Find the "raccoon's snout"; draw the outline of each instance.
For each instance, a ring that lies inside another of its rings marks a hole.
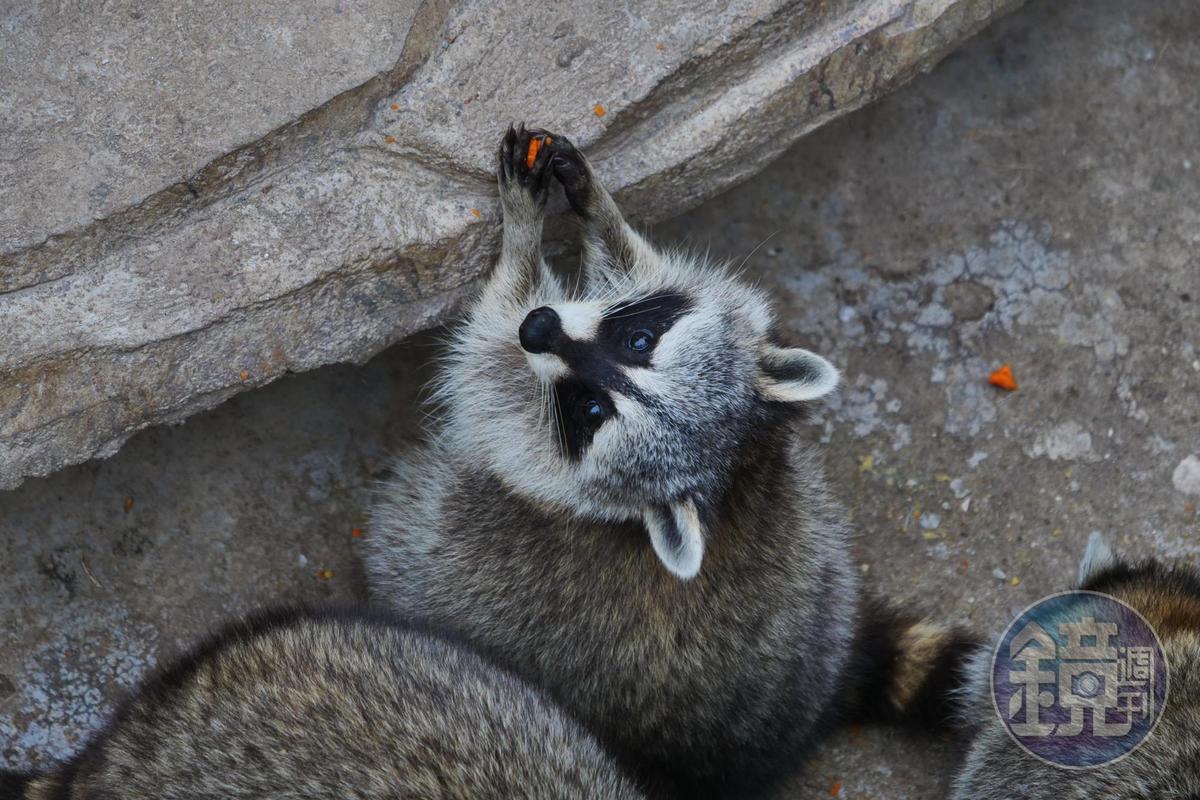
[[[530,312],[520,326],[519,331],[519,339],[521,346],[526,352],[535,354],[549,352],[562,333],[562,322],[557,312],[549,306],[542,306]]]

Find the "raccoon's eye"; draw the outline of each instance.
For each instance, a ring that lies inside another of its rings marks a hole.
[[[652,347],[655,337],[653,332],[647,329],[639,329],[630,334],[626,344],[629,349],[635,352],[642,353],[647,351]]]
[[[603,418],[605,414],[603,406],[596,399],[587,399],[582,405],[584,413],[588,419],[597,421]]]

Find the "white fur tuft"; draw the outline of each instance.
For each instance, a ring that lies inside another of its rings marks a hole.
[[[1093,531],[1089,536],[1086,550],[1078,568],[1077,579],[1077,586],[1083,586],[1090,582],[1094,577],[1115,564],[1117,560],[1106,539],[1100,531]]]
[[[667,569],[682,580],[690,580],[699,573],[704,553],[704,538],[698,512],[693,499],[688,498],[671,504],[669,508],[661,507],[646,508],[644,518],[654,551]]]

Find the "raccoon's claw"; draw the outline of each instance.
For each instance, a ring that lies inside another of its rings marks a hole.
[[[539,208],[544,205],[548,193],[549,181],[552,172],[548,167],[551,155],[549,148],[542,145],[531,165],[527,158],[530,142],[536,138],[546,139],[547,133],[538,129],[526,129],[523,123],[519,123],[515,129],[511,124],[501,141],[498,156],[498,178],[502,192],[526,191]]]

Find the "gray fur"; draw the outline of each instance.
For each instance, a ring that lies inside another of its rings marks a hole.
[[[73,763],[24,787],[26,800],[109,800],[120,797],[135,800],[366,798],[636,798],[640,795],[592,738],[536,691],[461,646],[399,625],[355,616],[288,614],[230,631],[160,677],[151,681]]]
[[[554,170],[584,221],[584,283],[575,293],[550,274],[540,257],[542,182],[517,163],[527,137],[510,133],[501,152],[500,183],[505,215],[503,257],[454,340],[439,386],[445,417],[429,445],[400,460],[372,515],[367,566],[372,600],[452,629],[496,654],[561,701],[630,764],[688,795],[715,794],[764,783],[781,762],[794,769],[831,710],[843,677],[856,624],[858,589],[844,511],[827,491],[817,457],[803,441],[795,401],[814,399],[834,388],[836,373],[823,358],[797,349],[791,359],[773,341],[775,324],[766,298],[723,270],[679,254],[657,252],[628,226],[584,159],[561,137],[542,149],[536,168]],[[558,448],[544,398],[569,366],[522,352],[516,332],[531,309],[551,305],[582,340],[606,310],[665,292],[683,294],[691,305],[659,341],[650,367],[622,372],[637,391],[613,390],[619,409],[576,461]]]
[[[1029,755],[1011,739],[993,708],[989,679],[992,663],[991,652],[972,660],[970,701],[978,731],[953,787],[952,800],[1094,800],[1194,800],[1200,796],[1200,575],[1185,567],[1167,569],[1152,562],[1131,568],[1114,557],[1102,540],[1091,539],[1080,572],[1084,587],[1113,595],[1135,608],[1154,626],[1162,642],[1169,669],[1169,694],[1157,726],[1140,746],[1118,761],[1091,769],[1075,770],[1054,766]]]

